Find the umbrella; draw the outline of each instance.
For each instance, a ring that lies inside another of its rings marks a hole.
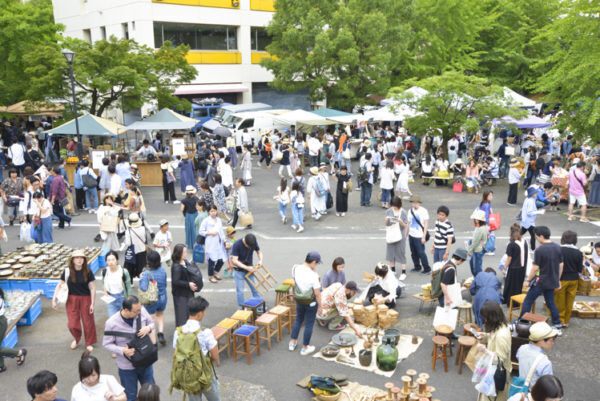
[[[223,138],[224,138],[228,137],[232,135],[231,131],[227,128],[223,126],[219,126],[213,131],[213,135],[215,136],[219,136]]]

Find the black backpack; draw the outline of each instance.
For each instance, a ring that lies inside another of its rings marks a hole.
[[[200,292],[203,287],[203,277],[201,272],[195,262],[186,262],[186,269],[188,273],[188,280],[191,282],[195,283],[197,286],[197,291],[194,292]]]
[[[137,336],[137,332],[141,329],[141,313],[136,320],[136,326],[137,328],[136,333],[129,333],[114,331],[108,331],[104,332],[104,335],[116,336],[131,339],[127,345],[130,348],[134,348],[135,350],[134,354],[130,357],[126,357],[136,369],[146,369],[158,360],[158,349],[157,344],[154,344],[150,338],[149,334],[141,338]]]

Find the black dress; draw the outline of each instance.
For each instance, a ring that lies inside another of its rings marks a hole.
[[[510,297],[512,296],[521,294],[526,272],[528,255],[528,245],[526,241],[524,241],[524,264],[521,266],[521,249],[519,245],[512,240],[508,245],[506,251],[506,255],[511,257],[511,262],[508,268],[508,272],[505,278],[505,281],[503,293],[504,303],[508,305],[510,301]]]
[[[343,189],[344,183],[350,181],[350,174],[342,175],[338,173],[336,175],[337,179],[336,196],[336,213],[344,213],[348,211],[348,190],[344,194]]]

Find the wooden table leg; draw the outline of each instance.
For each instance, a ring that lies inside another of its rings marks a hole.
[[[257,346],[257,355],[260,356],[260,340],[258,331],[256,332]]]

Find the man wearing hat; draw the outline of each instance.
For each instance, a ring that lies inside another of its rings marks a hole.
[[[421,271],[421,264],[423,268],[422,274],[429,274],[431,271],[425,250],[425,244],[427,241],[428,231],[429,215],[427,210],[421,206],[421,200],[419,195],[412,195],[410,199],[412,206],[408,214],[409,228],[409,243],[413,264],[414,266],[411,272],[416,272]]]
[[[308,181],[306,189],[308,197],[310,198],[311,212],[313,219],[318,220],[321,216],[321,215],[326,213],[327,185],[319,173],[319,169],[315,166],[310,168],[310,172],[311,176]]]
[[[522,177],[523,171],[519,169],[520,163],[517,158],[512,158],[510,161],[508,175],[509,190],[507,202],[510,206],[515,206],[517,202],[517,199],[519,183]]]
[[[321,301],[317,315],[317,319],[322,327],[327,324],[329,330],[343,330],[348,325],[352,328],[358,337],[362,338],[362,332],[355,324],[349,312],[348,305],[348,300],[361,292],[355,281],[350,281],[344,284],[337,282],[322,290],[321,295]],[[343,323],[344,319],[346,323]]]
[[[530,389],[542,375],[553,375],[552,363],[544,352],[549,351],[553,346],[558,335],[558,331],[545,322],[537,322],[532,325],[529,330],[529,343],[519,347],[516,355],[519,365],[519,377],[525,380],[532,369],[533,371],[532,377],[529,385]]]
[[[440,307],[450,306],[452,304],[452,300],[449,295],[447,287],[455,283],[457,276],[457,266],[458,266],[467,260],[467,251],[463,248],[457,248],[454,252],[451,258],[441,269],[441,275],[440,286],[442,291],[442,295],[438,297],[438,302]],[[436,274],[435,270],[432,276]]]

